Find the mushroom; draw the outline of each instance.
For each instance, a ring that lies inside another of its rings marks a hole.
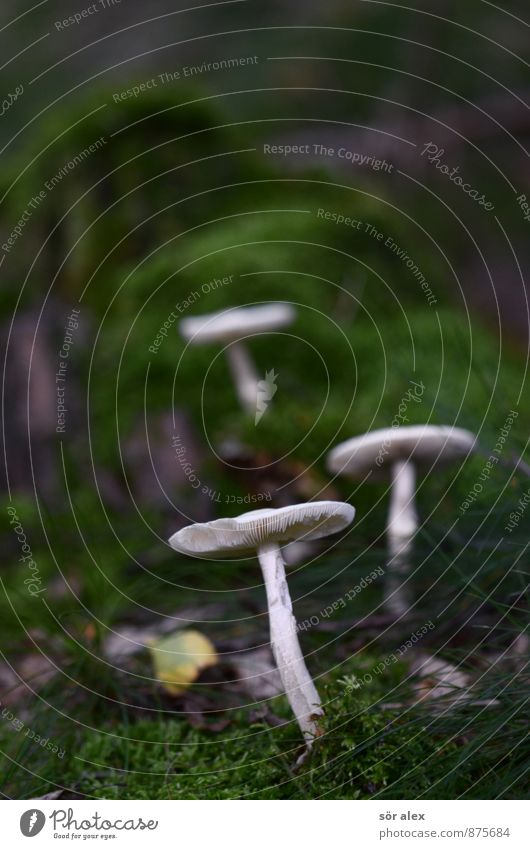
[[[311,749],[312,742],[321,732],[318,720],[323,713],[318,693],[305,664],[297,636],[297,630],[285,573],[285,565],[279,547],[280,543],[299,539],[308,540],[322,538],[342,530],[353,521],[355,510],[351,505],[342,502],[322,501],[299,504],[275,509],[261,509],[245,513],[235,518],[228,518],[186,526],[171,537],[169,543],[178,552],[203,558],[228,557],[256,551],[262,572],[266,591],[269,619],[271,646],[286,695],[305,739],[307,751]]]
[[[257,390],[259,379],[243,340],[252,334],[276,330],[289,324],[294,320],[295,311],[292,306],[282,303],[228,309],[207,315],[182,319],[180,323],[180,332],[192,344],[219,342],[224,344],[239,400],[244,411],[250,414],[257,414]]]
[[[378,480],[390,474],[391,492],[387,526],[387,534],[389,553],[388,572],[385,584],[385,604],[392,615],[402,616],[410,609],[410,602],[403,580],[410,570],[410,555],[414,536],[418,527],[418,518],[415,505],[416,479],[416,468],[455,461],[467,455],[474,447],[476,438],[474,434],[464,429],[445,426],[420,425],[376,430],[346,441],[335,447],[328,455],[327,462],[328,470],[335,474],[344,474],[356,479],[362,479],[371,472],[371,480]]]

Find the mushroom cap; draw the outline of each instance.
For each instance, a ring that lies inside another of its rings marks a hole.
[[[281,543],[299,539],[310,540],[322,538],[342,530],[352,522],[355,514],[355,509],[347,503],[331,501],[319,501],[278,508],[261,509],[245,513],[235,518],[218,519],[207,523],[199,523],[183,527],[168,540],[172,548],[184,554],[206,557],[225,557],[255,550],[267,544]]]
[[[198,344],[219,341],[233,341],[250,334],[275,330],[291,323],[295,317],[295,311],[292,305],[281,303],[226,309],[215,313],[194,317],[185,318],[179,323],[181,333],[191,344]]]
[[[327,469],[334,474],[346,474],[355,478],[364,477],[369,471],[385,473],[385,467],[399,461],[409,460],[419,465],[433,465],[439,463],[448,463],[464,457],[475,445],[476,435],[464,429],[446,426],[422,425],[401,427],[376,430],[348,440],[338,445],[327,455]],[[373,474],[374,479],[381,478],[382,474]]]

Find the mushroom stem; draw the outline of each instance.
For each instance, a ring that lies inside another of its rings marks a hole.
[[[317,718],[323,715],[320,698],[305,663],[297,637],[296,621],[292,611],[292,604],[287,584],[285,566],[279,547],[275,544],[262,545],[258,550],[258,556],[264,579],[268,605],[271,645],[276,664],[290,705],[295,715],[306,742],[307,749],[311,749],[314,739],[322,733]]]
[[[254,414],[256,410],[257,390],[257,386],[259,379],[252,361],[243,343],[239,341],[235,341],[228,345],[226,349],[226,353],[240,403],[246,413],[250,414]]]
[[[416,474],[414,464],[409,461],[395,461],[391,469],[391,495],[387,529],[388,548],[389,550],[388,573],[385,586],[385,604],[392,614],[399,617],[407,613],[410,608],[409,592],[403,583],[410,569],[410,555],[414,535],[417,529],[418,521],[415,505]]]

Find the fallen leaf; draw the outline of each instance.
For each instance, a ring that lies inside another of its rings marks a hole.
[[[165,690],[172,695],[181,695],[198,677],[202,670],[218,663],[218,657],[214,646],[210,640],[198,631],[190,630],[176,632],[151,643],[149,647],[153,661],[155,677],[161,682]]]
[[[64,791],[62,789],[53,791],[39,797],[32,797],[31,800],[54,800],[59,799]]]
[[[459,702],[469,700],[469,689],[471,682],[469,675],[445,660],[421,652],[413,661],[411,665],[412,671],[422,678],[414,687],[419,701],[426,699],[433,700],[443,700],[446,705],[453,705]]]
[[[237,687],[257,701],[263,699],[268,699],[283,692],[283,687],[280,676],[273,659],[271,650],[267,647],[242,653],[235,656],[232,665],[238,677]]]
[[[165,619],[139,627],[126,624],[117,625],[115,630],[111,631],[103,642],[103,650],[105,657],[113,662],[118,662],[141,652],[168,633],[174,634],[178,630],[183,630],[184,626],[176,626],[177,623],[199,622],[204,619],[221,618],[226,614],[225,606],[218,604],[211,604],[200,607],[191,607],[179,609],[167,615]]]
[[[103,649],[105,656],[114,662],[121,661],[145,649],[146,646],[156,642],[158,635],[156,631],[153,627],[140,628],[122,625],[119,631],[115,631],[109,634],[104,643]]]

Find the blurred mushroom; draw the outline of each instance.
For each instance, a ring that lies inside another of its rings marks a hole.
[[[191,344],[204,344],[216,342],[224,344],[226,353],[240,403],[245,412],[252,415],[257,415],[258,384],[260,381],[243,340],[256,333],[263,333],[276,330],[290,324],[295,318],[295,309],[288,304],[278,303],[239,308],[233,308],[202,316],[186,318],[180,322],[180,330],[185,339]]]
[[[324,501],[306,503],[282,508],[251,511],[236,518],[222,519],[203,524],[190,525],[180,530],[169,539],[170,545],[180,553],[205,558],[228,557],[253,552],[257,553],[266,587],[272,649],[285,692],[305,739],[307,749],[311,748],[313,739],[322,733],[317,720],[323,713],[318,693],[305,664],[298,640],[295,620],[279,543],[295,540],[308,540],[322,538],[342,530],[353,521],[355,510],[351,505],[339,502]]]
[[[410,569],[410,556],[414,536],[419,525],[415,504],[417,466],[431,468],[437,464],[456,461],[466,456],[474,448],[476,436],[467,430],[445,426],[420,425],[377,430],[348,440],[337,446],[328,454],[327,465],[330,472],[349,476],[355,479],[363,479],[370,474],[373,481],[390,476],[391,490],[387,529],[388,546],[390,555],[385,585],[385,602],[389,611],[398,618],[410,609],[409,593],[403,583]]]

